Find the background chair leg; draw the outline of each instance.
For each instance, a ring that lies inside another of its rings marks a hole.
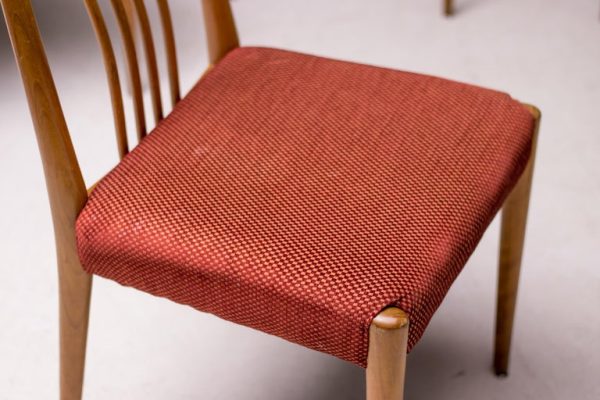
[[[382,311],[376,316],[371,324],[369,332],[369,343],[368,364],[366,372],[367,384],[367,400],[403,400],[409,321],[407,314],[397,308],[391,307]]]
[[[454,11],[454,7],[453,0],[444,0],[444,12],[445,16],[449,16],[453,15]]]
[[[92,276],[84,272],[78,261],[62,260],[59,253],[59,296],[60,346],[60,400],[81,400],[82,394],[89,313]]]
[[[530,160],[523,174],[504,204],[502,212],[500,247],[496,323],[494,368],[497,375],[507,375],[508,369],[509,357],[516,300],[526,227],[526,223],[531,187],[540,117],[540,113],[538,109],[532,106],[528,106],[535,119],[535,123],[532,150]]]

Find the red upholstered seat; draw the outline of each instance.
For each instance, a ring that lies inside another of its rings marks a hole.
[[[530,151],[533,121],[527,109],[506,94],[437,78],[265,48],[241,48],[231,52],[201,80],[166,119],[96,187],[77,222],[78,245],[83,267],[89,272],[202,310],[364,366],[366,362],[369,321],[386,305],[396,305],[410,314],[410,348],[414,345],[527,162]]]

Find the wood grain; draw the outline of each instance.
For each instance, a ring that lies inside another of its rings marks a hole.
[[[29,0],[0,0],[3,10],[12,44],[24,86],[42,160],[50,203],[56,242],[59,282],[60,358],[60,388],[62,400],[80,399],[82,390],[92,277],[83,271],[78,258],[74,228],[77,216],[87,200],[87,194],[58,97],[31,5]]]
[[[372,322],[369,331],[369,349],[366,374],[367,384],[367,400],[403,400],[404,385],[409,324],[409,319],[406,313],[396,307],[390,307],[379,313]]]
[[[495,337],[494,368],[497,375],[507,375],[517,294],[525,236],[526,225],[537,143],[541,114],[535,106],[526,105],[532,114],[535,121],[530,160],[518,182],[505,202],[502,211],[500,245],[497,304]]]

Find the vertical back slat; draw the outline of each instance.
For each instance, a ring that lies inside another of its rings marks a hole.
[[[125,9],[121,0],[110,0],[115,14],[121,34],[124,46],[127,62],[134,106],[134,111],[136,120],[137,134],[139,140],[142,140],[146,134],[146,127],[145,116],[141,83],[139,68],[134,41],[128,17]]]
[[[130,25],[130,29],[131,29],[134,41],[137,45],[137,40],[136,31],[137,27],[135,15],[136,13],[135,9],[134,0],[123,0],[123,5],[129,20]]]
[[[235,24],[229,1],[230,0],[202,0],[202,1],[209,53],[209,61],[211,65],[215,65],[224,56],[230,51],[239,46],[239,41]]]
[[[175,40],[171,14],[169,9],[168,0],[157,0],[159,9],[162,26],[166,52],[170,86],[171,100],[172,106],[174,107],[180,99],[180,88],[178,70],[178,66]]]
[[[123,0],[123,4],[129,21],[130,27],[132,33],[133,41],[136,47],[136,51],[138,51],[138,46],[139,44],[137,32],[137,23],[135,15],[135,7],[132,0]],[[128,94],[132,96],[132,82],[131,84],[129,73],[125,73],[125,81],[127,82],[127,86]],[[122,47],[122,54],[125,60],[127,59],[125,50],[123,45]]]
[[[155,50],[150,23],[146,8],[143,0],[134,0],[137,15],[142,33],[142,37],[145,51],[148,77],[149,81],[155,120],[156,125],[163,117],[161,99],[160,82],[159,77]]]
[[[105,22],[100,9],[96,0],[85,0],[85,4],[98,41],[101,47],[108,81],[112,104],[118,149],[121,160],[128,152],[128,146],[126,129],[126,125],[121,87],[116,59]]]

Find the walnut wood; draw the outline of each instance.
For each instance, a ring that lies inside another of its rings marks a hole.
[[[119,155],[121,159],[128,153],[128,145],[126,129],[126,123],[120,82],[117,64],[107,28],[101,11],[96,0],[85,0],[85,4],[98,41],[101,47],[104,62],[109,85],[113,111],[115,128]]]
[[[502,212],[500,247],[497,303],[494,368],[497,375],[506,375],[508,371],[509,356],[518,286],[524,242],[528,209],[535,158],[535,153],[541,115],[540,110],[533,106],[526,105],[534,117],[535,121],[531,154],[527,167],[504,204]]]
[[[367,400],[403,400],[407,346],[409,327],[409,319],[406,313],[396,307],[390,307],[379,313],[372,322],[369,331],[369,349],[366,374],[367,384]]]
[[[83,376],[92,278],[81,269],[77,252],[74,227],[78,214],[87,200],[87,194],[52,77],[31,5],[29,0],[0,0],[28,101],[44,169],[54,226],[58,266],[59,284],[60,354],[60,387],[62,400],[80,399],[82,390]]]
[[[141,141],[146,136],[146,125],[140,74],[139,69],[134,40],[128,16],[123,4],[122,0],[111,0],[111,4],[116,17],[124,46],[127,62],[129,72],[128,77],[131,84],[132,94],[138,139]]]
[[[157,124],[162,120],[163,115],[161,99],[160,82],[155,49],[149,18],[143,0],[134,0],[134,3],[137,14],[136,13],[140,25],[146,58],[147,73],[150,85],[150,90],[152,99],[153,111],[155,119],[155,123]]]
[[[453,15],[454,11],[454,1],[452,0],[444,0],[444,13],[446,16],[450,16]]]
[[[178,65],[175,41],[171,15],[168,3],[168,0],[157,0],[159,9],[165,45],[170,86],[171,102],[173,107],[180,101],[180,87],[178,71]]]
[[[230,5],[228,0],[202,0],[209,55],[209,62],[213,65],[217,63],[224,56],[233,49],[239,47],[239,41],[233,16]]]

